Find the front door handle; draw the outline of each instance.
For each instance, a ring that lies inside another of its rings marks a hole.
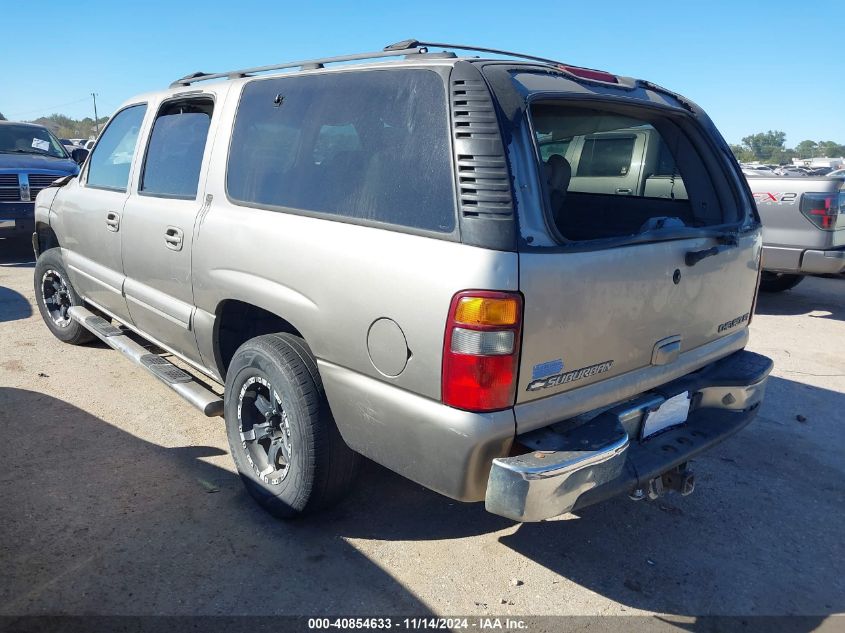
[[[616,194],[623,195],[631,195],[634,191],[630,188],[617,188],[616,190]]]
[[[120,215],[115,212],[108,212],[106,218],[106,224],[109,231],[116,232],[119,230],[120,220]]]
[[[177,227],[170,226],[166,228],[165,237],[165,242],[167,247],[172,250],[178,251],[182,249],[183,241],[183,230]]]

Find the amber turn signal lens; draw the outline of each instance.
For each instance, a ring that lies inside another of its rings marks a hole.
[[[454,320],[459,323],[474,325],[504,326],[517,324],[519,317],[519,306],[517,300],[510,298],[462,297],[456,307]]]

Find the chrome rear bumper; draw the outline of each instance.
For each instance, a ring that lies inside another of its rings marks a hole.
[[[485,503],[487,511],[518,521],[536,521],[560,515],[622,493],[647,486],[648,482],[725,439],[751,422],[764,395],[766,381],[772,367],[771,359],[751,352],[739,351],[700,370],[599,414],[583,424],[566,421],[519,436],[520,443],[534,450],[525,454],[494,460],[488,482]],[[654,409],[667,399],[688,390],[691,397],[691,410],[686,423],[640,441],[640,430],[645,412]]]

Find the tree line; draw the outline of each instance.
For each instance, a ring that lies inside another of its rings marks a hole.
[[[48,128],[52,132],[59,138],[82,138],[86,139],[95,137],[97,133],[97,129],[102,130],[109,117],[101,117],[96,123],[92,117],[86,117],[78,120],[61,114],[52,114],[52,115],[36,119],[29,122],[38,124]],[[0,113],[0,121],[7,119]]]
[[[845,145],[840,144],[833,141],[823,141],[803,140],[793,148],[787,148],[785,144],[786,136],[784,132],[771,130],[767,132],[761,132],[747,136],[741,139],[741,144],[736,144],[729,146],[739,162],[756,162],[776,164],[791,163],[793,158],[808,159],[819,157],[827,157],[832,158],[845,156]]]

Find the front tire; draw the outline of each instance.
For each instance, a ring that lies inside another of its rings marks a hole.
[[[289,334],[271,334],[257,337],[246,342],[235,352],[227,372],[224,401],[224,413],[227,436],[235,465],[248,492],[267,511],[280,518],[292,518],[322,509],[338,501],[351,487],[361,458],[345,444],[332,418],[313,356],[303,339]]]
[[[790,289],[794,287],[803,280],[804,276],[784,273],[764,272],[761,275],[760,290],[764,292],[782,292]]]
[[[77,345],[89,342],[95,338],[87,329],[72,319],[68,313],[70,307],[83,305],[82,300],[71,284],[59,248],[51,248],[40,255],[37,260],[34,272],[34,283],[36,302],[44,322],[56,338],[68,344]]]

